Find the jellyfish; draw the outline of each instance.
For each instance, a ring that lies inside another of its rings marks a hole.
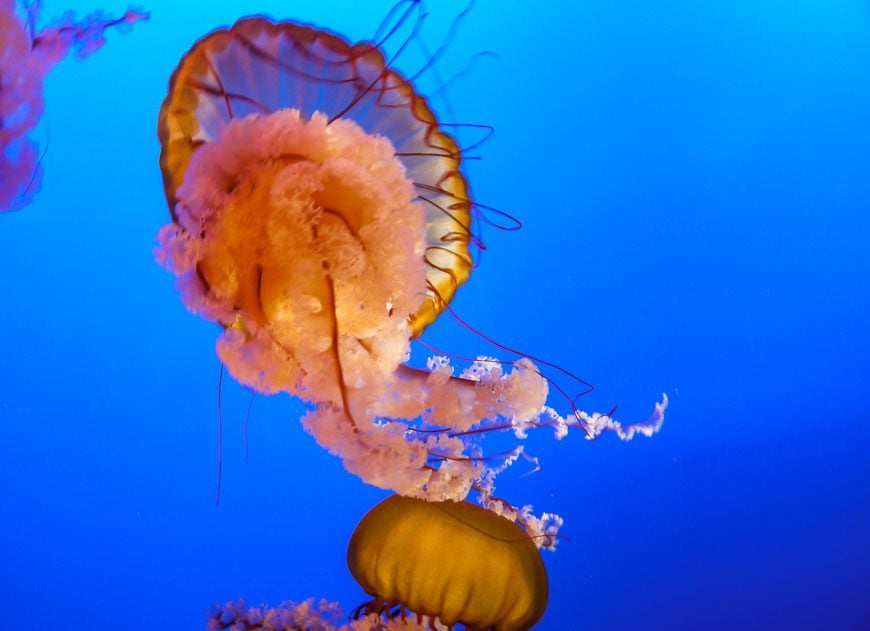
[[[414,85],[383,50],[407,19],[415,33],[424,14],[420,1],[400,1],[374,41],[354,44],[331,31],[297,22],[249,17],[204,36],[180,59],[159,114],[160,163],[171,219],[158,233],[155,255],[174,275],[186,308],[222,327],[215,349],[222,363],[236,380],[259,393],[288,393],[312,405],[301,423],[320,445],[341,458],[346,469],[375,486],[431,501],[464,500],[475,489],[489,508],[542,534],[551,533],[558,520],[534,517],[493,497],[495,475],[525,454],[522,443],[498,455],[484,453],[480,439],[490,431],[513,431],[519,440],[533,427],[551,427],[560,438],[574,428],[593,438],[608,429],[627,439],[637,433],[651,435],[662,425],[666,397],[645,422],[623,426],[608,415],[571,412],[563,416],[547,405],[549,383],[531,359],[521,358],[511,366],[483,357],[457,375],[448,357],[431,357],[425,370],[409,367],[410,346],[444,311],[474,269],[475,222],[484,207],[475,201],[462,165],[465,152]]]
[[[81,60],[98,50],[105,42],[104,33],[109,27],[127,28],[138,20],[147,19],[148,14],[130,8],[121,18],[111,19],[100,11],[77,22],[71,13],[67,13],[52,25],[38,30],[36,25],[41,11],[41,1],[22,2],[21,12],[17,8],[17,0],[0,0],[0,212],[17,210],[28,204],[39,189],[42,175],[37,144],[28,136],[41,117],[44,107],[42,91],[43,80],[52,67],[73,50],[77,59]]]
[[[458,625],[475,630],[520,631],[532,628],[544,615],[548,597],[548,578],[538,547],[526,531],[515,523],[468,501],[429,502],[419,499],[393,495],[379,503],[364,516],[351,536],[347,552],[347,563],[352,576],[373,599],[354,610],[350,624],[339,627],[342,612],[337,604],[310,599],[299,604],[288,602],[276,608],[258,607],[247,609],[241,603],[231,603],[213,612],[209,619],[209,629],[279,629],[308,628],[353,630],[370,629],[448,629]]]
[[[373,599],[357,611],[368,613],[390,612],[404,617],[407,609],[417,615],[420,622],[425,615],[447,626],[461,624],[470,629],[494,629],[512,631],[531,628],[543,615],[547,604],[548,582],[544,564],[537,546],[525,531],[515,523],[477,505],[464,501],[429,502],[418,499],[393,495],[374,507],[361,521],[351,537],[347,554],[349,570],[357,581]]]

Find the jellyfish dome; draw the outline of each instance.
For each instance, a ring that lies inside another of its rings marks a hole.
[[[495,463],[484,457],[475,439],[493,429],[510,429],[521,437],[529,427],[547,425],[561,435],[580,425],[590,437],[605,429],[651,433],[661,424],[664,402],[647,423],[624,428],[604,414],[562,417],[546,406],[548,384],[530,360],[522,359],[510,369],[484,359],[457,376],[447,358],[430,358],[427,371],[407,367],[411,341],[441,314],[472,272],[472,220],[477,208],[461,169],[463,152],[410,81],[388,63],[379,43],[352,44],[334,33],[295,22],[252,17],[198,40],[176,68],[159,115],[160,161],[172,221],[159,231],[156,257],[175,274],[187,309],[222,325],[216,353],[237,381],[262,393],[287,392],[313,405],[302,424],[324,448],[341,457],[346,468],[372,485],[428,500],[465,499],[471,488],[488,489],[494,475],[522,453],[521,445]]]
[[[105,44],[104,31],[111,27],[126,27],[149,16],[145,13],[131,9],[118,19],[112,19],[99,12],[77,22],[69,13],[51,26],[36,31],[36,26],[41,10],[41,2],[23,3],[19,10],[17,0],[0,0],[0,212],[16,210],[29,203],[40,187],[42,172],[38,162],[38,146],[28,136],[41,117],[44,107],[42,90],[43,80],[52,67],[67,55],[70,50],[74,50],[78,59],[84,59]]]
[[[527,533],[517,524],[469,502],[430,502],[393,495],[376,506],[360,522],[350,540],[347,556],[350,573],[374,599],[360,608],[360,612],[404,614],[406,609],[417,615],[419,622],[425,616],[449,627],[460,623],[468,629],[494,629],[498,631],[517,631],[532,628],[544,614],[548,596],[548,579],[540,552]]]

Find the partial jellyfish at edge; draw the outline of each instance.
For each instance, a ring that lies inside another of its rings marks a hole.
[[[104,32],[110,27],[127,28],[139,20],[147,19],[148,14],[131,8],[118,19],[109,18],[102,12],[95,13],[79,21],[69,12],[46,27],[37,28],[42,6],[40,1],[22,2],[15,0],[0,0],[0,213],[17,210],[30,203],[41,186],[42,172],[38,145],[30,136],[44,111],[43,82],[48,72],[72,50],[78,60],[84,59],[102,47],[105,42]]]

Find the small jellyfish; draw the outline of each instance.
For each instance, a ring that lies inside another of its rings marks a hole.
[[[466,629],[495,629],[499,631],[517,631],[529,629],[541,619],[546,608],[548,595],[548,578],[538,547],[525,531],[515,523],[469,502],[432,502],[392,495],[373,508],[361,521],[352,535],[347,552],[348,565],[353,576],[373,599],[358,609],[356,613],[373,613],[404,617],[413,613],[421,623],[424,616],[438,621],[447,627],[461,623]]]
[[[42,175],[37,144],[28,136],[39,120],[44,109],[43,82],[51,68],[73,50],[77,59],[81,60],[98,50],[105,43],[104,32],[111,27],[125,28],[149,16],[145,13],[130,8],[121,18],[111,19],[99,11],[77,22],[69,12],[53,24],[38,30],[36,25],[41,11],[41,3],[37,1],[21,3],[21,10],[17,9],[18,0],[0,0],[0,212],[17,210],[29,203],[40,187]]]

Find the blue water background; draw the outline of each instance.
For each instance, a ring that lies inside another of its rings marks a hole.
[[[500,495],[565,517],[559,551],[544,555],[551,580],[550,605],[540,629],[870,629],[870,376],[870,182],[870,8],[859,0],[564,1],[480,0],[436,66],[444,81],[480,51],[493,51],[434,103],[440,115],[497,129],[467,168],[477,199],[515,214],[525,225],[518,234],[486,229],[487,254],[454,303],[457,313],[490,336],[570,368],[597,386],[580,404],[630,421],[645,418],[662,391],[672,400],[663,430],[652,439],[586,441],[576,433],[559,443],[545,430],[529,441],[544,470],[521,478],[522,467],[502,477]],[[286,396],[255,399],[245,465],[242,426],[249,395],[229,378],[224,383],[224,469],[221,508],[215,508],[218,362],[213,349],[219,328],[184,311],[170,276],[151,258],[155,232],[168,218],[157,161],[156,117],[172,70],[196,38],[251,11],[312,22],[357,40],[371,37],[392,1],[152,2],[152,18],[127,34],[109,33],[107,46],[82,64],[66,59],[46,79],[46,116],[36,135],[46,144],[44,188],[31,206],[0,219],[0,583],[3,629],[201,629],[209,605],[243,597],[253,603],[324,597],[351,609],[365,599],[345,568],[345,544],[359,518],[386,493],[364,485],[315,444],[296,422],[303,407]],[[459,355],[499,353],[446,319],[427,332],[428,341]],[[434,2],[422,39],[435,50],[464,3]],[[120,15],[125,3],[46,0],[45,16],[105,8]],[[420,63],[413,54],[402,69],[411,73]],[[430,71],[423,79],[430,90],[439,83]]]

